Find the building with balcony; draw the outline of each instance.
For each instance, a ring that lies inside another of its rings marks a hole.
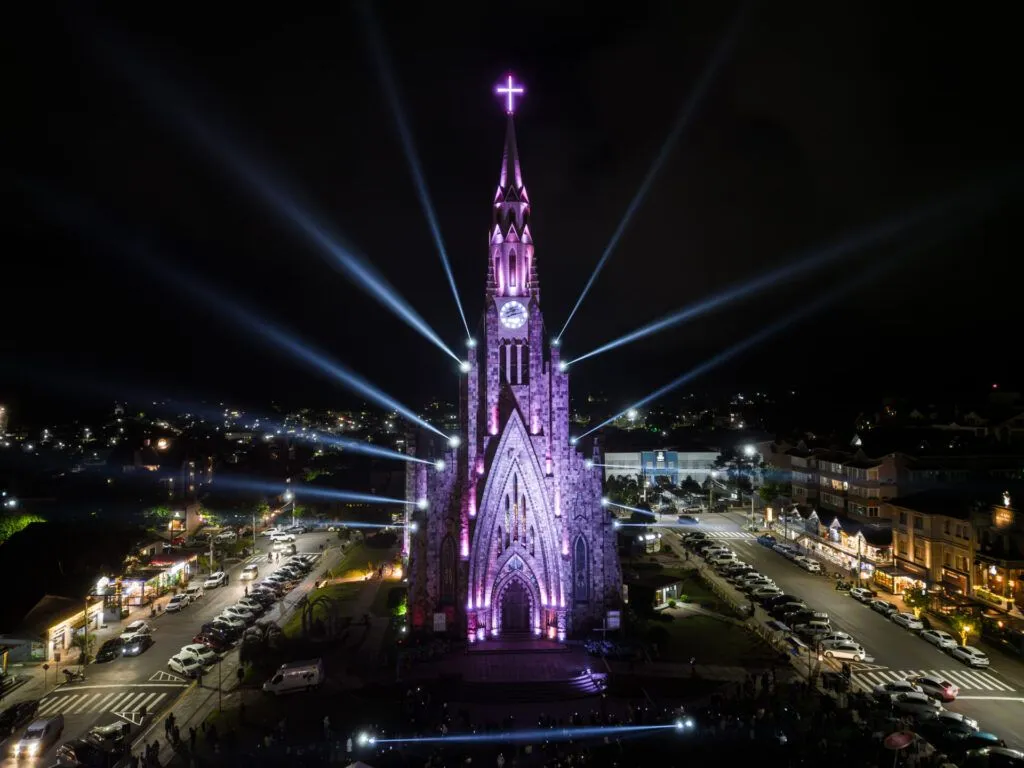
[[[804,506],[797,506],[782,514],[773,524],[773,529],[786,539],[832,563],[839,569],[865,581],[874,578],[877,572],[892,565],[891,546],[892,542],[891,529],[887,524],[868,523],[851,519],[845,516]]]
[[[938,488],[907,495],[885,501],[885,513],[892,521],[894,562],[891,574],[876,580],[881,586],[897,594],[913,588],[927,588],[955,595],[971,596],[972,590],[972,567],[974,548],[973,512],[978,503],[976,494],[968,489]]]
[[[970,518],[974,534],[974,547],[972,596],[975,600],[1010,613],[1020,614],[1024,598],[1024,521],[1019,517],[1020,505],[1016,500],[1024,498],[1024,488],[1018,487],[1013,490],[998,494],[995,502],[978,507]]]

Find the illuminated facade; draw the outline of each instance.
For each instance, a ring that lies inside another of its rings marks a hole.
[[[461,384],[459,444],[446,450],[440,469],[415,462],[408,465],[407,494],[410,501],[426,500],[427,509],[416,513],[418,525],[408,535],[411,620],[414,627],[465,632],[471,642],[517,635],[564,639],[568,631],[600,623],[621,594],[621,575],[613,526],[601,503],[601,475],[570,442],[568,376],[560,364],[559,347],[546,339],[530,222],[530,204],[521,169],[512,114],[513,97],[520,92],[511,80],[499,93],[508,97],[508,120],[500,176],[492,207],[484,312],[480,328],[480,343],[471,342]]]

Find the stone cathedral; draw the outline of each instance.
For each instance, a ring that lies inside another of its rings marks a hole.
[[[405,545],[408,557],[409,607],[413,628],[463,633],[472,643],[500,637],[539,637],[562,640],[573,630],[600,625],[608,608],[617,607],[622,586],[613,522],[601,503],[601,473],[591,465],[599,461],[596,441],[589,461],[577,450],[570,437],[568,375],[560,364],[559,347],[546,338],[534,244],[530,227],[530,200],[523,179],[513,118],[510,80],[508,118],[502,161],[489,230],[485,306],[478,338],[470,347],[460,386],[460,433],[438,451],[425,436],[411,442],[410,451],[434,463],[409,463],[406,489],[414,524],[406,526]]]

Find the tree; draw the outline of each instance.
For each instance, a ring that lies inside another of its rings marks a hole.
[[[976,634],[979,630],[978,622],[975,617],[967,613],[957,612],[948,617],[950,623],[955,633],[960,636],[960,645],[967,645],[970,636]]]
[[[88,663],[92,656],[92,652],[95,645],[96,638],[95,634],[89,633],[85,628],[81,632],[74,634],[71,640],[70,647],[79,651],[79,662],[83,667]]]
[[[741,489],[751,491],[755,480],[760,479],[761,471],[765,465],[760,454],[755,451],[749,453],[745,450],[738,451],[733,448],[727,448],[721,452],[714,462],[714,468],[726,472],[731,482]]]
[[[769,482],[758,488],[758,495],[766,504],[770,504],[780,498],[789,496],[790,488],[791,487],[774,482]]]
[[[922,611],[928,608],[930,602],[926,590],[922,588],[907,590],[903,593],[903,600],[906,605],[913,610],[915,617],[919,619]]]
[[[695,494],[699,494],[703,491],[700,485],[691,475],[687,475],[680,486],[682,491]]]
[[[155,518],[161,520],[166,520],[170,518],[173,513],[169,506],[163,505],[155,505],[144,510],[143,515],[146,518]]]
[[[42,522],[46,522],[44,518],[31,514],[16,514],[14,515],[6,515],[0,516],[0,544],[33,523]]]

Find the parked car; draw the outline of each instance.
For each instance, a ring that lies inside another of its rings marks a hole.
[[[907,612],[896,612],[890,614],[889,617],[894,623],[911,631],[918,631],[922,630],[924,626],[922,621],[915,617],[913,613]]]
[[[910,680],[906,680],[891,681],[884,684],[874,686],[873,693],[878,697],[890,697],[902,694],[909,693],[919,694],[924,693],[923,688]]]
[[[39,700],[29,700],[11,705],[0,714],[0,742],[4,741],[13,735],[15,731],[30,721],[35,715],[39,706]]]
[[[803,638],[816,641],[817,638],[822,637],[832,632],[830,623],[827,621],[814,620],[809,622],[795,626],[793,630]]]
[[[224,615],[241,620],[247,624],[255,620],[255,616],[253,612],[241,607],[236,604],[228,607],[221,613]]]
[[[824,650],[824,656],[827,658],[834,658],[848,660],[863,661],[866,657],[865,649],[861,646],[847,642],[841,643],[829,644]]]
[[[807,557],[803,557],[796,561],[804,570],[813,573],[821,573],[821,566],[815,561]]]
[[[863,587],[854,587],[849,590],[849,596],[861,602],[867,603],[873,600],[877,597],[877,592]]]
[[[902,713],[928,718],[934,717],[944,709],[940,703],[923,693],[908,692],[898,694],[892,698],[893,707]]]
[[[695,525],[699,523],[699,520],[691,515],[679,515],[677,521],[680,525]]]
[[[135,639],[140,635],[147,635],[152,634],[152,628],[143,620],[136,620],[127,625],[120,635],[121,640],[125,642],[129,642]]]
[[[167,665],[171,672],[182,675],[186,677],[195,677],[202,673],[203,665],[195,657],[180,655],[171,656]]]
[[[193,643],[182,647],[178,655],[181,656],[190,656],[194,658],[205,666],[209,666],[218,660],[218,655],[212,648],[205,644],[201,643]]]
[[[124,641],[119,637],[105,641],[98,650],[95,659],[95,663],[105,663],[121,657],[124,645]]]
[[[251,595],[242,599],[237,603],[237,606],[251,612],[252,613],[257,616],[263,614],[266,609],[264,605],[254,597]]]
[[[949,651],[955,648],[958,644],[955,638],[950,634],[944,631],[938,630],[925,630],[920,633],[920,637],[930,643],[945,651]]]
[[[880,599],[872,599],[868,604],[870,608],[888,617],[889,615],[898,611],[898,607],[896,605]]]
[[[220,570],[209,575],[203,583],[203,588],[206,589],[216,588],[228,583],[228,575]]]
[[[184,593],[189,596],[190,600],[194,602],[202,598],[205,594],[202,586],[198,584],[194,584],[187,587]]]
[[[833,630],[832,632],[822,638],[820,642],[823,644],[830,643],[850,643],[857,644],[854,638],[847,633]]]
[[[272,541],[276,543],[280,542],[287,543],[291,543],[295,541],[295,534],[286,532],[279,532],[271,536]]]
[[[961,713],[946,711],[941,711],[936,715],[935,720],[947,730],[965,733],[972,733],[979,730],[979,725],[977,721],[968,717]]]
[[[943,678],[929,675],[915,677],[910,679],[911,682],[920,688],[923,692],[944,702],[950,702],[955,700],[959,694],[959,690],[958,686]]]
[[[990,667],[990,661],[986,654],[973,646],[958,645],[950,651],[950,655],[971,667]]]
[[[225,638],[222,634],[206,633],[201,632],[193,637],[193,643],[205,645],[218,653],[223,653],[227,651],[231,648],[231,644]]]
[[[777,542],[774,536],[768,535],[759,535],[756,540],[761,546],[771,547]]]
[[[165,609],[168,612],[178,612],[187,607],[191,601],[187,594],[181,593],[180,594],[174,595],[168,602]]]
[[[761,587],[752,591],[751,594],[752,599],[762,602],[766,600],[782,594],[782,590],[773,585]]]
[[[237,630],[240,635],[247,623],[241,619],[222,612],[211,621],[215,624],[219,623],[225,625],[234,630]]]
[[[155,643],[151,634],[139,634],[131,640],[124,642],[122,654],[125,656],[137,656],[143,653]]]

